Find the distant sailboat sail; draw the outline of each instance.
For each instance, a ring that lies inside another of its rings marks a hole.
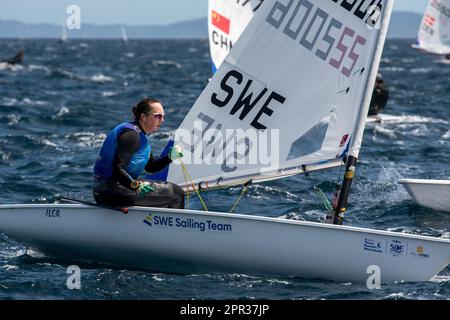
[[[208,17],[208,24],[210,51],[212,62],[213,73],[218,69],[232,47],[236,42],[247,25],[253,16],[254,12],[259,8],[264,0],[247,0],[243,1],[229,0],[209,0]]]
[[[371,0],[353,3],[330,1],[309,1],[281,0],[277,1],[264,1],[245,31],[199,98],[176,132],[174,143],[184,148],[186,168],[195,183],[205,188],[244,183],[248,181],[264,181],[307,171],[340,165],[346,154],[358,155],[375,78],[378,68],[385,35],[381,36],[379,27],[380,17],[387,15],[386,10],[393,3],[380,0],[375,7]],[[184,174],[180,165],[171,165],[167,180],[184,185]]]
[[[68,32],[67,34],[66,24],[64,23],[62,24],[62,28],[60,42],[66,42],[68,38]]]
[[[126,31],[124,27],[121,27],[121,32],[123,41],[126,43],[128,42],[128,37]]]
[[[450,54],[450,0],[430,0],[426,10],[419,30],[417,43],[414,47],[418,48],[430,53],[439,54]]]

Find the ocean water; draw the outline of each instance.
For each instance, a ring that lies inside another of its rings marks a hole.
[[[167,116],[164,126],[150,138],[156,154],[163,148],[171,131],[177,128],[207,83],[211,71],[207,40],[153,41],[90,41],[72,40],[62,44],[54,40],[0,40],[0,59],[11,57],[20,49],[25,49],[24,65],[8,68],[0,65],[0,203],[52,203],[57,193],[91,200],[91,178],[92,166],[106,134],[115,124],[131,118],[131,107],[141,98],[150,96],[162,99]],[[450,214],[426,209],[414,203],[397,180],[401,178],[435,178],[450,179],[450,81],[450,65],[444,63],[437,57],[420,53],[410,48],[410,40],[387,40],[380,69],[390,90],[391,97],[385,112],[403,117],[398,123],[369,126],[366,130],[356,177],[352,189],[345,224],[349,225],[450,238]],[[450,298],[450,270],[449,266],[430,282],[411,282],[383,284],[380,290],[369,290],[364,284],[344,283],[298,278],[274,277],[258,277],[242,274],[196,274],[184,275],[146,272],[116,268],[94,263],[81,264],[82,290],[69,290],[66,285],[68,267],[73,262],[30,255],[26,248],[0,232],[0,299],[389,299],[427,299],[438,300]],[[252,185],[235,212],[253,214],[264,211],[273,217],[287,215],[292,218],[310,221],[321,221],[325,210],[312,188],[317,183],[339,181],[340,169],[311,174],[311,180],[298,176],[260,185]],[[210,210],[221,211],[229,209],[240,192],[240,187],[206,193],[205,198]],[[202,205],[194,200],[190,207],[200,209]]]

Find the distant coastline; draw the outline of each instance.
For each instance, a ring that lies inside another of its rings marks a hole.
[[[200,39],[207,38],[207,17],[203,18],[164,25],[156,25],[130,26],[121,24],[109,25],[105,25],[83,24],[81,30],[67,30],[68,39],[122,39],[122,27],[126,32],[128,39]],[[7,39],[35,39],[39,38],[46,39],[57,39],[61,38],[62,31],[60,26],[49,24],[30,24],[12,20],[0,20],[0,38]],[[420,14],[409,12],[394,12],[391,21],[388,38],[415,38],[422,18]]]

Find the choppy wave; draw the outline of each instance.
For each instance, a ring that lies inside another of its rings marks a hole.
[[[53,70],[50,72],[56,76],[58,76],[70,79],[82,81],[89,81],[99,83],[113,82],[115,78],[108,76],[107,76],[101,73],[95,74],[91,76],[86,76],[78,74],[77,73],[62,69],[55,69],[57,70]]]
[[[114,81],[114,78],[106,76],[102,74],[97,74],[93,76],[92,75],[91,79],[93,82],[97,82],[101,83]]]
[[[115,96],[119,93],[111,91],[104,91],[106,92],[102,92],[102,96],[105,97],[110,97]]]
[[[51,69],[49,67],[40,65],[34,65],[32,64],[28,66],[28,68],[30,71],[34,71],[37,70],[41,71],[41,70],[47,73],[48,74],[52,73],[51,72]]]
[[[181,69],[182,65],[178,63],[173,61],[159,60],[153,60],[152,63],[156,66],[172,66],[178,69]]]
[[[61,107],[56,115],[52,116],[53,119],[56,119],[61,117],[69,113],[70,112],[69,108],[65,107]]]
[[[15,72],[24,70],[24,68],[22,65],[14,64],[14,65],[4,62],[0,62],[0,71],[6,71]]]
[[[404,72],[406,69],[402,67],[381,67],[382,72]]]
[[[21,116],[16,114],[10,114],[8,115],[7,116],[8,121],[9,119],[8,124],[9,126],[14,125],[20,122],[21,118]]]
[[[76,145],[80,147],[87,148],[100,148],[103,142],[106,138],[106,134],[102,133],[86,132],[77,132],[75,133],[64,136],[66,137],[64,138],[75,141]]]
[[[432,72],[432,68],[414,68],[410,70],[411,73],[420,74],[424,74]]]

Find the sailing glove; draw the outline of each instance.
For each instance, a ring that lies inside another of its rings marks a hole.
[[[139,198],[140,197],[145,197],[148,193],[153,192],[156,190],[151,186],[146,184],[140,183],[138,189],[137,187],[136,192]]]
[[[169,158],[173,161],[182,157],[183,157],[183,155],[182,148],[179,146],[176,146],[172,147],[169,153]]]

